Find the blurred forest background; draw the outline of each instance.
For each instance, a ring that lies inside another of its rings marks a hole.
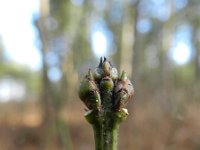
[[[94,142],[92,128],[84,119],[84,107],[77,95],[77,90],[80,81],[89,68],[95,68],[98,63],[100,56],[107,56],[120,71],[125,70],[131,79],[136,89],[136,96],[128,107],[130,115],[126,121],[121,125],[119,139],[119,150],[200,150],[200,23],[200,0],[109,0],[38,0],[37,13],[33,13],[28,17],[31,21],[32,28],[30,29],[22,25],[23,17],[17,17],[18,12],[24,15],[33,1],[18,0],[16,2],[9,0],[7,5],[2,4],[6,1],[0,0],[1,7],[0,20],[5,20],[0,22],[0,146],[2,150],[94,150]],[[39,57],[34,57],[29,49],[29,44],[26,40],[29,29],[34,36],[34,51]],[[18,62],[10,57],[12,54],[17,57]],[[22,37],[21,44],[26,46],[19,47],[20,42],[16,42]],[[13,43],[6,40],[13,37]],[[18,33],[13,32],[16,25]],[[39,66],[34,68],[35,64]]]

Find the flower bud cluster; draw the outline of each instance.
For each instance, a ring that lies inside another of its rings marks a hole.
[[[126,107],[126,105],[131,98],[132,98],[134,94],[134,89],[124,70],[120,76],[118,76],[118,72],[116,68],[113,67],[110,61],[108,61],[104,56],[104,59],[101,58],[98,67],[92,72],[90,68],[88,72],[88,73],[82,81],[80,85],[79,92],[79,96],[80,98],[87,107],[88,109],[93,110],[107,109],[114,110],[119,110]]]

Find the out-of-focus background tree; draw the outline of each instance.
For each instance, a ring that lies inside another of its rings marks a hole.
[[[19,0],[15,1],[7,0],[0,0],[0,145],[0,150],[94,150],[94,143],[92,130],[90,126],[84,119],[84,106],[78,98],[77,93],[79,82],[88,68],[95,68],[101,56],[107,56],[120,71],[125,70],[131,78],[135,86],[136,96],[128,107],[130,114],[126,122],[121,125],[119,140],[119,149],[133,150],[200,150],[200,144],[200,37],[200,1],[196,0],[113,0],[108,1],[102,0]]]

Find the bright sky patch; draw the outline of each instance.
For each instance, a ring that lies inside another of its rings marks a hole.
[[[176,47],[174,48],[173,52],[172,56],[173,54],[173,59],[177,64],[181,65],[186,63],[190,60],[191,52],[188,46],[187,44],[186,46],[186,44],[182,42],[178,42]]]
[[[2,38],[4,46],[6,51],[6,55],[8,58],[10,60],[20,64],[26,65],[32,69],[34,70],[38,70],[40,68],[41,64],[41,60],[39,51],[35,45],[36,35],[34,31],[34,26],[32,22],[32,18],[33,14],[35,14],[39,13],[39,0],[19,0],[15,1],[11,0],[0,0],[0,35]]]
[[[94,51],[94,52],[98,57],[101,56],[105,56],[107,49],[108,48],[107,41],[106,37],[104,33],[100,31],[94,31],[92,34],[92,47]]]

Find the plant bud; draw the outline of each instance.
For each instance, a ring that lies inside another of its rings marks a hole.
[[[116,68],[112,68],[111,71],[111,77],[114,81],[115,80],[118,78],[118,72]]]
[[[103,74],[105,76],[110,76],[112,67],[109,61],[106,60],[108,59],[104,58],[104,60],[102,64]]]
[[[100,89],[104,91],[112,91],[113,90],[114,84],[111,78],[109,77],[105,77],[101,80],[100,85]]]
[[[128,78],[125,71],[123,71],[120,78],[121,81],[126,82],[126,81]]]
[[[119,110],[118,110],[116,114],[117,118],[116,117],[117,121],[121,122],[125,120],[127,118],[128,114],[129,114],[127,109],[123,108]]]
[[[99,91],[95,90],[94,90],[90,92],[87,96],[84,102],[87,107],[92,110],[94,110],[99,109],[101,105],[101,101]]]
[[[83,80],[80,85],[79,90],[79,97],[85,104],[89,109],[93,109],[93,107],[96,108],[100,106],[101,104],[100,96],[99,91],[96,84],[93,79],[93,76],[90,69],[89,69],[88,73]]]
[[[127,104],[129,99],[128,100],[128,95],[126,91],[122,90],[120,92],[116,93],[115,98],[114,104],[115,108],[120,109],[120,108],[124,108]]]
[[[102,110],[109,111],[113,109],[118,111],[125,107],[129,100],[133,97],[134,93],[134,89],[133,86],[127,76],[125,72],[123,71],[120,77],[118,76],[118,72],[116,68],[113,67],[110,61],[109,61],[104,57],[104,59],[100,58],[100,62],[98,66],[94,71],[93,74],[90,69],[80,85],[79,92],[79,97],[90,110]]]
[[[100,62],[97,68],[95,68],[94,73],[94,78],[96,81],[100,81],[102,77],[103,73],[102,66],[102,56],[100,59]]]
[[[96,81],[100,81],[102,77],[103,73],[103,70],[100,68],[95,68],[94,73],[94,78]]]
[[[115,97],[114,104],[117,109],[124,107],[125,107],[129,100],[133,97],[134,93],[134,89],[133,86],[130,81],[127,77],[126,73],[124,72],[122,72],[122,74],[120,78],[115,85],[114,92],[115,95],[113,96]]]
[[[94,77],[90,68],[88,71],[88,74],[86,76],[87,79],[93,81],[94,81]]]

